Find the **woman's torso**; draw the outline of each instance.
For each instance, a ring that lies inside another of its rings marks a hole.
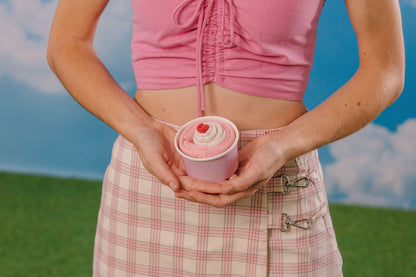
[[[268,129],[286,126],[307,111],[303,102],[261,97],[240,93],[220,86],[212,82],[204,85],[205,93],[205,101],[206,105],[204,115],[212,115],[223,116],[234,122],[240,130]],[[137,102],[150,116],[173,124],[180,125],[196,117],[196,87],[193,86],[184,88],[156,90],[137,90],[134,98]]]
[[[132,63],[138,89],[135,99],[151,116],[161,120],[180,125],[196,117],[199,110],[205,109],[204,115],[214,115],[223,116],[235,122],[240,130],[277,128],[287,125],[306,111],[302,101],[312,65],[318,22],[325,0],[284,0],[274,1],[246,0],[242,1],[230,0],[164,0],[160,1],[132,0],[133,15]],[[205,84],[202,90],[196,87]]]

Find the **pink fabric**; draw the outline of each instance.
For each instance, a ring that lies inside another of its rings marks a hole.
[[[198,107],[204,110],[203,83],[214,82],[221,86],[243,93],[259,96],[291,100],[302,100],[307,84],[313,60],[318,21],[325,0],[268,0],[157,0],[132,0],[133,15],[132,63],[138,89],[161,89],[178,88],[197,85],[198,95]]]

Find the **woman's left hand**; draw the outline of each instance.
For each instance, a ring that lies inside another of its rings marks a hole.
[[[283,166],[286,161],[283,158],[282,152],[279,148],[275,140],[269,135],[265,135],[257,138],[249,143],[239,151],[239,167],[236,173],[227,180],[220,183],[221,187],[221,191],[217,193],[211,193],[209,187],[214,184],[205,182],[186,176],[180,178],[181,185],[184,189],[177,192],[176,197],[185,199],[191,201],[206,204],[217,207],[224,207],[233,203],[241,199],[250,197],[265,184],[267,183],[277,170]],[[217,188],[212,191],[218,190],[218,184],[213,186]]]

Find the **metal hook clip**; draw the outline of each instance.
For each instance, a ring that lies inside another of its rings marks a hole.
[[[306,176],[296,180],[292,181],[290,181],[288,176],[286,175],[284,175],[282,176],[284,187],[288,187],[287,188],[286,192],[284,189],[282,192],[282,194],[286,195],[287,194],[290,192],[292,187],[301,188],[305,188],[309,186],[310,182],[311,181],[309,177]],[[302,185],[298,184],[305,179],[305,183]]]
[[[289,230],[289,226],[291,225],[298,228],[305,230],[311,229],[310,228],[311,220],[309,219],[302,219],[293,221],[291,220],[289,215],[285,213],[282,213],[282,225],[280,229],[282,232],[286,232]]]

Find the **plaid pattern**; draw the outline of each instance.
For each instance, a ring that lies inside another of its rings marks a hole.
[[[226,276],[342,276],[342,263],[330,217],[319,163],[316,150],[288,162],[267,184],[250,198],[241,200],[224,208],[217,208],[180,199],[176,199],[173,192],[144,169],[134,146],[120,135],[114,144],[111,163],[107,169],[104,180],[94,248],[93,276]],[[282,194],[286,191],[284,174],[292,181],[307,176],[311,181],[309,187],[293,189],[289,194]],[[285,223],[283,213],[287,214],[292,221],[300,219],[311,219],[310,230],[304,230],[289,224],[287,232],[282,232],[281,228]],[[242,131],[240,135],[240,148],[258,136],[279,131],[275,129],[256,131]]]

